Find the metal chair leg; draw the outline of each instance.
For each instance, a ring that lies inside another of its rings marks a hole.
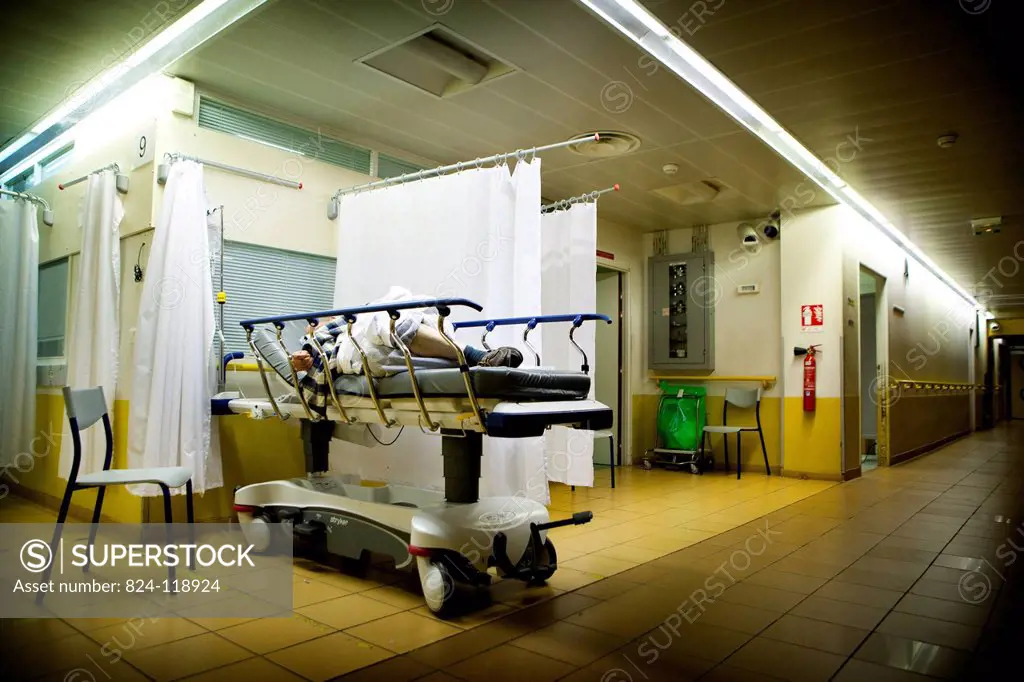
[[[168,545],[173,544],[172,534],[173,530],[172,526],[173,520],[170,491],[167,485],[163,483],[159,483],[163,495],[164,511],[164,518]],[[175,565],[168,565],[169,583],[169,592],[176,592],[175,587]]]
[[[616,485],[615,480],[615,471],[616,467],[615,462],[615,446],[614,435],[609,437],[610,450],[609,450],[611,473],[611,488],[615,489]]]
[[[50,545],[51,557],[56,557],[58,552],[58,548],[64,524],[68,516],[70,505],[72,495],[76,487],[74,480],[69,480],[65,489]],[[46,568],[42,577],[42,582],[48,582],[52,573],[53,565],[54,561],[52,559],[50,563]],[[41,592],[36,595],[35,603],[40,606],[43,602],[45,593]]]
[[[725,453],[724,452],[725,469],[727,473],[730,470],[729,459],[728,434],[726,432],[723,436],[724,447]]]
[[[189,525],[189,538],[190,544],[195,545],[195,526],[194,515],[193,486],[190,478],[186,484],[186,504],[187,522]],[[195,553],[191,555],[191,560],[189,568],[194,571],[196,570]]]
[[[768,460],[764,437],[762,429],[759,426],[758,433],[760,440],[762,452],[766,469],[766,474],[771,477],[771,472],[770,465]]]
[[[89,551],[94,545],[98,525],[100,521],[102,504],[104,499],[106,486],[100,486],[97,491],[97,497],[91,524],[88,545]],[[89,570],[88,561],[83,567],[83,572],[88,574]]]
[[[741,477],[742,447],[741,446],[741,431],[737,431],[737,459],[736,457],[737,465],[737,479],[738,481]]]

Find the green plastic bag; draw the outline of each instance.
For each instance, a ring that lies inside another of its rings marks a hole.
[[[657,430],[664,448],[678,450],[695,451],[699,448],[706,423],[706,389],[702,387],[688,386],[661,381],[660,388],[665,394],[660,403],[657,419]]]

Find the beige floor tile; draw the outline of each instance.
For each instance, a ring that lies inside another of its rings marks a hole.
[[[720,600],[710,605],[696,620],[703,624],[721,627],[735,630],[753,635],[758,633],[780,617],[780,612],[740,604],[730,603]],[[688,613],[695,613],[691,609]]]
[[[486,595],[480,595],[479,604],[468,600],[460,611],[445,618],[444,622],[464,630],[473,629],[515,612],[516,608],[503,603],[488,600]],[[436,618],[426,605],[409,612],[430,618]]]
[[[418,608],[424,604],[423,597],[421,593],[410,588],[398,585],[370,589],[360,595],[385,603],[403,610]]]
[[[278,618],[258,619],[243,624],[220,630],[218,634],[228,640],[258,654],[263,654],[327,635],[334,632],[333,628],[299,615],[294,615],[288,618]]]
[[[303,678],[264,658],[256,657],[186,678],[184,682],[222,682],[230,680],[249,680],[253,682],[301,682]]]
[[[559,565],[559,570],[552,578],[566,568],[585,573],[598,576],[602,578],[614,575],[635,567],[641,563],[643,559],[629,560],[601,556],[597,554],[590,554],[566,562]]]
[[[899,591],[887,590],[858,584],[842,582],[835,580],[827,583],[814,593],[816,596],[886,609],[891,609],[902,597],[904,593]]]
[[[618,545],[594,552],[591,556],[608,558],[627,561],[634,564],[638,564],[651,561],[667,554],[669,550],[649,549],[640,547],[624,545]],[[562,562],[563,556],[559,551],[559,561]]]
[[[125,652],[125,659],[134,666],[159,682],[166,680],[174,680],[228,665],[252,657],[252,653],[212,633],[197,636],[142,650]]]
[[[825,598],[812,595],[792,610],[792,615],[834,623],[860,629],[871,630],[880,622],[886,613],[885,609],[854,604]]]
[[[848,657],[870,633],[870,631],[822,621],[786,614],[766,629],[760,636]]]
[[[854,657],[903,670],[939,678],[950,679],[956,678],[965,670],[969,660],[969,653],[919,641],[876,632],[872,634],[856,653]]]
[[[296,613],[335,629],[340,630],[398,613],[404,609],[358,594],[353,594],[297,609]]]
[[[267,658],[284,668],[308,679],[318,681],[327,680],[374,664],[393,656],[391,652],[342,633],[335,633],[330,635],[267,654]]]
[[[747,582],[741,582],[729,587],[720,597],[722,601],[750,606],[781,613],[790,610],[806,597],[806,595]]]
[[[863,682],[867,680],[871,682],[933,682],[934,678],[879,664],[855,659],[850,659],[833,679],[833,682]]]
[[[518,647],[505,644],[476,655],[454,665],[447,671],[458,678],[470,682],[478,680],[489,682],[520,682],[527,680],[539,682],[552,681],[571,673],[575,666]]]
[[[879,632],[922,641],[964,651],[972,651],[976,645],[981,632],[980,628],[899,612],[893,612],[882,621],[878,628]]]
[[[668,604],[664,610],[653,611],[640,607],[631,600],[621,598],[601,602],[594,606],[580,611],[565,619],[569,623],[628,639],[636,637],[660,624],[667,617],[675,605]]]
[[[207,630],[215,631],[252,621],[254,618],[230,618],[225,617],[221,618],[189,618],[189,620]]]
[[[914,584],[916,578],[857,568],[848,568],[837,575],[834,581],[856,584],[893,591],[904,592]]]
[[[422,680],[436,671],[434,666],[427,665],[408,656],[396,656],[346,674],[341,678],[346,682],[409,682],[413,680]]]
[[[390,616],[348,629],[345,633],[396,653],[404,653],[413,649],[433,643],[446,637],[462,632],[459,628],[445,623],[434,617],[428,617],[406,612]]]
[[[293,582],[293,608],[299,608],[326,601],[348,595],[350,591],[312,579],[297,575]]]
[[[678,661],[690,657],[717,663],[726,659],[751,639],[752,635],[735,630],[711,625],[698,620],[692,624],[685,622],[665,622],[634,641],[622,650],[632,660],[649,661],[657,651],[658,656]]]
[[[641,570],[647,565],[642,565],[636,569],[593,583],[577,590],[577,594],[601,600],[609,599],[621,596],[642,586],[645,582],[641,580],[642,574],[636,574],[632,572]],[[664,571],[656,571],[657,576],[663,575]]]
[[[845,661],[846,657],[762,637],[757,637],[747,644],[727,660],[729,665],[757,672],[762,672],[779,678],[796,682],[825,682],[830,679]]]
[[[577,666],[585,666],[625,644],[624,638],[563,622],[558,622],[520,638],[513,640],[510,644],[539,654]]]
[[[453,664],[524,635],[535,629],[531,627],[518,626],[508,623],[506,619],[463,632],[409,652],[406,657],[434,668],[447,669]]]
[[[723,663],[710,671],[704,676],[700,678],[702,682],[775,682],[781,679],[763,673],[736,667]]]
[[[82,621],[94,621],[100,619],[74,619],[66,622],[56,618],[37,618],[35,619],[6,619],[0,622],[0,627],[5,645],[16,647],[24,645],[32,645],[77,634],[77,630],[88,632],[89,627],[84,627]],[[125,621],[119,619],[102,619],[100,627],[118,624]],[[109,623],[104,621],[114,621]]]
[[[134,619],[119,624],[91,630],[86,635],[101,645],[110,643],[117,647],[125,649],[142,649],[206,633],[206,629],[190,621],[180,618],[161,618],[157,619]]]
[[[895,611],[978,627],[984,626],[989,614],[990,608],[914,594],[906,594],[894,608]]]
[[[830,579],[834,577],[844,570],[844,567],[813,560],[805,560],[791,555],[776,562],[772,566],[775,570],[793,573],[825,579]]]
[[[610,573],[604,575],[584,570],[580,570],[559,564],[558,570],[547,580],[547,585],[557,590],[563,591],[574,590],[620,572]],[[589,562],[585,565],[594,567],[601,563],[602,570],[610,570],[611,565],[600,562]],[[584,556],[572,561],[580,561],[588,557]],[[636,564],[631,564],[622,569],[627,570]],[[610,562],[616,560],[606,560]]]
[[[827,579],[814,577],[801,574],[782,571],[773,566],[752,574],[743,576],[741,581],[750,583],[808,595],[814,592],[827,582]]]
[[[972,589],[970,594],[971,602],[965,600],[965,590],[958,584],[925,579],[918,580],[911,588],[910,593],[958,603],[968,603],[979,606],[987,606],[993,604],[995,594],[990,585],[979,578],[979,584],[983,592],[977,593]]]

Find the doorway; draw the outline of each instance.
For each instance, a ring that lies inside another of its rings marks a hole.
[[[613,413],[613,421],[611,429],[611,445],[606,435],[595,436],[594,451],[594,465],[622,465],[622,414],[624,377],[623,316],[624,299],[623,272],[598,265],[596,276],[596,312],[608,316],[613,324],[600,324],[596,326],[594,374],[596,400],[610,407]]]
[[[887,464],[887,451],[888,433],[886,396],[888,383],[886,374],[887,335],[884,299],[885,278],[861,265],[859,273],[859,317],[858,321],[859,335],[860,431],[860,463],[862,473]]]

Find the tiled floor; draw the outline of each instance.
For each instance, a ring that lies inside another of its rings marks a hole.
[[[1013,590],[1001,590],[1008,563],[1007,537],[1024,547],[1024,532],[1016,537],[1024,446],[1014,446],[1024,429],[1005,427],[971,437],[903,466],[873,471],[863,479],[841,485],[747,474],[740,482],[727,475],[696,476],[666,471],[622,470],[614,492],[603,479],[591,490],[553,486],[551,511],[557,517],[588,508],[596,513],[589,525],[552,531],[561,566],[546,588],[529,588],[509,580],[493,585],[491,604],[444,623],[428,613],[413,581],[396,572],[375,569],[361,579],[303,559],[295,562],[295,612],[290,618],[165,620],[148,623],[135,636],[118,620],[1,621],[4,680],[22,668],[44,680],[330,680],[538,680],[645,682],[661,680],[920,680],[953,677],[972,665],[972,651],[1002,652],[1008,644],[996,629],[983,632],[991,611],[1013,617]],[[0,506],[3,521],[52,521],[52,513],[9,497]]]

